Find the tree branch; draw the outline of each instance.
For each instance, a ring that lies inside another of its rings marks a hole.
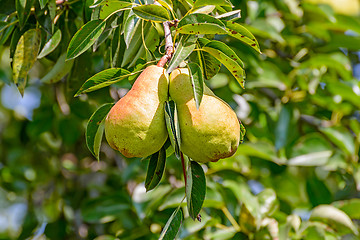
[[[170,60],[173,54],[174,50],[174,45],[172,39],[170,26],[176,26],[178,22],[177,18],[176,20],[163,22],[165,37],[165,55],[161,58],[157,64],[157,66],[162,67]]]

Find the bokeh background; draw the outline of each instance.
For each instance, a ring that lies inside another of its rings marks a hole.
[[[234,38],[223,36],[215,36],[230,46],[244,60],[246,72],[246,88],[242,89],[225,67],[207,83],[217,95],[229,103],[245,126],[247,132],[243,143],[233,157],[203,166],[207,179],[207,192],[200,223],[189,218],[184,204],[185,219],[178,235],[180,239],[358,239],[360,212],[360,177],[359,154],[360,132],[360,5],[359,1],[232,0],[236,9],[241,9],[241,23],[256,36],[263,54],[258,53]],[[29,85],[22,98],[12,81],[10,52],[12,39],[4,39],[7,31],[0,31],[0,38],[0,215],[0,239],[157,239],[168,218],[181,201],[185,192],[180,161],[173,156],[168,157],[164,176],[158,188],[146,193],[144,185],[148,160],[125,159],[103,142],[99,162],[94,158],[85,145],[85,130],[87,121],[93,112],[104,103],[114,102],[132,86],[125,81],[79,97],[73,97],[84,81],[96,73],[109,67],[106,44],[101,45],[96,52],[87,51],[76,59],[69,75],[57,84],[42,84],[39,80],[51,67],[56,59],[49,58],[36,62],[30,73]],[[89,1],[69,1],[68,15],[74,32],[89,19]],[[2,18],[11,13],[12,1],[3,1]]]

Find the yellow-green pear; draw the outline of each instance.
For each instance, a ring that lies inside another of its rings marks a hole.
[[[121,152],[124,156],[129,158],[134,157],[146,157],[160,150],[168,136],[164,115],[164,103],[168,98],[168,75],[164,68],[153,65],[146,68],[139,76],[134,83],[130,91],[114,105],[107,116],[105,123],[105,135],[108,142],[111,147]]]
[[[181,151],[193,160],[198,162],[205,163],[211,161],[215,161],[232,156],[236,151],[239,144],[240,136],[240,124],[235,113],[228,104],[219,98],[204,84],[204,94],[199,109],[196,108],[193,92],[190,80],[189,72],[187,68],[177,68],[170,75],[169,90],[169,94],[176,104],[180,129],[180,136],[181,140],[180,147]]]

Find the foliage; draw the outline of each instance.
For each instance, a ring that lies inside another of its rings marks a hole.
[[[360,204],[359,198],[360,180],[359,152],[360,134],[360,72],[359,50],[360,18],[337,12],[327,5],[307,2],[266,0],[252,1],[232,1],[233,9],[227,0],[183,0],[179,1],[159,0],[157,5],[142,1],[104,1],[4,0],[0,12],[1,95],[0,114],[0,239],[42,238],[47,239],[171,239],[175,237],[183,239],[357,239],[359,234]],[[189,161],[185,186],[177,136],[176,107],[171,100],[166,103],[166,118],[170,138],[161,151],[146,159],[125,159],[101,141],[103,120],[112,103],[127,91],[143,68],[158,61],[164,53],[164,32],[161,22],[178,19],[178,25],[171,28],[176,47],[173,57],[167,66],[169,72],[185,60],[191,73],[197,104],[201,104],[203,84],[209,85],[217,95],[232,106],[247,129],[244,142],[233,157],[202,165]]]

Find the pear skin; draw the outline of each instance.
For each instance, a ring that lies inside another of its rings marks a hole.
[[[164,104],[168,97],[168,75],[164,68],[153,65],[146,68],[139,76],[134,83],[130,91],[114,105],[108,114],[105,123],[105,136],[110,146],[120,152],[126,157],[130,158],[135,157],[146,157],[160,150],[168,136],[164,115]]]
[[[193,92],[190,80],[189,72],[187,68],[180,68],[175,70],[170,74],[169,93],[176,104],[180,129],[181,146],[180,147],[181,151],[193,160],[202,163],[218,161],[220,159],[230,157],[236,152],[240,139],[240,124],[235,113],[228,104],[219,98],[204,84],[204,94],[199,109],[196,108]]]

